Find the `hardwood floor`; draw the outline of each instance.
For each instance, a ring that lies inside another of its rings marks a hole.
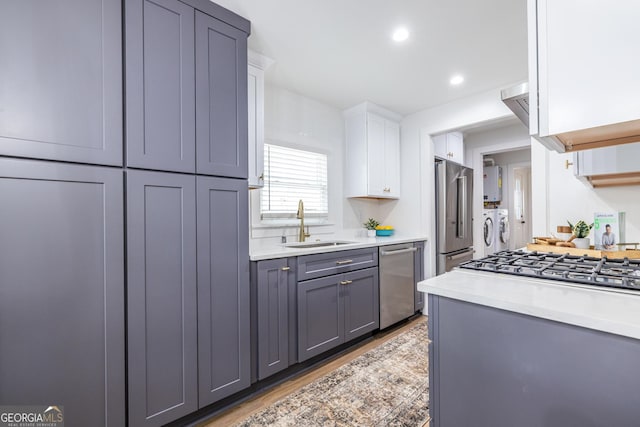
[[[397,327],[378,334],[371,340],[355,348],[348,353],[340,356],[312,370],[284,382],[265,392],[222,413],[199,426],[201,427],[209,427],[228,426],[241,421],[254,413],[263,409],[321,377],[350,362],[361,355],[409,329],[417,323],[426,321],[426,316],[419,316]],[[423,425],[427,426],[429,422]]]

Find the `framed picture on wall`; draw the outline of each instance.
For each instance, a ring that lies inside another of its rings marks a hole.
[[[593,228],[594,238],[594,244],[596,249],[605,250],[617,250],[617,245],[619,242],[619,217],[618,212],[611,212],[607,213],[594,213],[594,224]]]

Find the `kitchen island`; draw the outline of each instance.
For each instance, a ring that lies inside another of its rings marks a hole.
[[[497,273],[456,269],[452,272],[420,282],[417,290],[428,293],[430,376],[430,410],[433,427],[462,426],[634,426],[640,424],[640,292],[632,289],[613,289]]]

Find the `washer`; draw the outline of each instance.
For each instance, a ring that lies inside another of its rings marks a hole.
[[[496,252],[509,249],[510,230],[508,214],[508,209],[498,209],[496,213],[496,227],[495,250]]]
[[[497,224],[497,213],[496,209],[485,209],[483,212],[483,219],[482,223],[483,231],[484,257],[495,253],[495,249]]]

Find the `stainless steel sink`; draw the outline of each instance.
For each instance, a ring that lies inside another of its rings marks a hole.
[[[327,247],[343,245],[356,243],[357,242],[345,241],[312,241],[308,242],[298,242],[285,244],[284,246],[288,248],[296,248],[301,249],[306,248],[310,248]]]

